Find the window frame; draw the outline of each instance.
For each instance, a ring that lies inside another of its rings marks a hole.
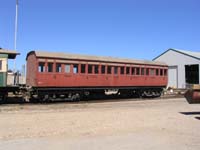
[[[114,73],[113,71],[114,75],[118,75],[119,73],[119,69],[118,68],[120,67],[116,66],[112,67],[114,68]]]
[[[167,76],[168,74],[168,70],[166,69],[164,69],[164,76]]]
[[[70,74],[71,72],[71,64],[64,64],[64,73]],[[69,66],[69,72],[67,72],[66,67],[67,66]]]
[[[125,67],[124,66],[120,66],[120,75],[125,75]]]
[[[164,76],[164,74],[163,69],[160,69],[160,76]]]
[[[91,64],[88,64],[88,69],[87,70],[88,74],[93,74],[93,66],[95,65]],[[90,69],[90,67],[91,67],[91,68]]]
[[[136,75],[136,71],[135,67],[131,67],[131,75]]]
[[[73,69],[73,74],[79,74],[79,64],[74,64],[72,65]],[[75,69],[76,69],[76,70],[75,71]]]
[[[136,68],[136,72],[135,75],[140,76],[141,74],[141,68],[139,67],[134,67]]]
[[[101,74],[106,74],[106,65],[101,65]]]
[[[112,73],[112,66],[108,65],[107,66],[107,74],[111,75]]]
[[[43,73],[46,72],[46,65],[45,67],[46,63],[44,62],[38,62],[38,71],[39,73]],[[39,65],[42,64],[44,65]],[[40,68],[41,66],[41,70]]]
[[[94,74],[99,74],[99,65],[94,65]]]
[[[52,62],[48,62],[47,65],[47,72],[50,73],[54,72],[54,63]],[[49,70],[50,68],[49,69],[49,64],[53,65],[51,67],[51,71]]]
[[[86,74],[86,64],[80,64],[80,73],[82,74]]]
[[[143,67],[141,67],[141,75],[144,76],[145,74],[145,68]]]
[[[156,70],[155,73],[156,76],[159,76],[159,68],[154,69]]]
[[[56,71],[54,72],[58,73],[62,73],[62,63],[57,62],[56,65]],[[59,65],[61,66],[58,66]]]
[[[125,74],[127,75],[130,75],[130,69],[131,67],[130,66],[126,66],[126,70],[125,68],[126,72]]]
[[[150,68],[146,68],[145,67],[146,71],[145,75],[148,76],[149,76],[150,72],[149,74],[150,70]]]
[[[155,68],[150,68],[149,75],[151,76],[155,76]]]

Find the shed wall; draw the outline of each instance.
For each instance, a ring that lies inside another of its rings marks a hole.
[[[191,57],[174,51],[172,50],[171,50],[167,52],[154,60],[155,61],[160,61],[164,62],[169,66],[177,66],[178,82],[178,87],[176,88],[184,88],[186,87],[185,76],[185,65],[188,65],[199,64],[199,68],[200,66],[200,61],[198,59],[194,58]],[[171,79],[169,74],[169,78],[168,80],[173,80],[173,79],[172,77]],[[169,83],[168,81],[168,86],[170,86]],[[200,76],[199,74],[199,78],[200,80]]]

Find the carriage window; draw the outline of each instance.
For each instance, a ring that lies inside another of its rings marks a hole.
[[[56,65],[56,72],[61,72],[61,65],[62,64],[58,63]]]
[[[114,74],[118,74],[118,67],[116,65],[114,68]]]
[[[130,74],[130,67],[126,67],[126,74]]]
[[[101,73],[104,74],[105,74],[105,66],[103,64],[101,67]]]
[[[66,73],[70,73],[70,66],[71,65],[67,64],[65,66],[65,71]]]
[[[138,66],[136,69],[136,75],[140,75],[140,68]]]
[[[85,73],[86,64],[85,66],[85,64],[81,64],[81,73]]]
[[[141,68],[141,75],[144,75],[145,73],[145,72],[144,68]]]
[[[93,65],[88,65],[88,73],[91,74],[92,74],[92,71]]]
[[[48,63],[48,69],[47,67],[48,72],[53,72],[53,63]]]
[[[73,67],[73,73],[76,74],[78,73],[78,64],[74,64]]]
[[[154,74],[154,69],[150,69],[150,75],[154,75],[155,73]]]
[[[164,69],[164,76],[167,76],[167,69]]]
[[[99,68],[98,65],[95,65],[95,70],[94,70],[96,75],[97,73],[98,75],[99,70],[97,69]]]
[[[45,63],[43,62],[39,62],[38,71],[39,72],[45,72]]]
[[[111,74],[112,70],[112,68],[113,67],[109,66],[107,68],[107,74]]]
[[[133,66],[131,73],[133,75],[135,75],[135,68]]]
[[[146,68],[146,75],[149,75],[149,68]]]
[[[159,69],[156,69],[156,74],[158,77],[159,73]]]
[[[120,67],[120,74],[124,74],[124,67]]]
[[[163,69],[160,69],[160,76],[163,76]]]

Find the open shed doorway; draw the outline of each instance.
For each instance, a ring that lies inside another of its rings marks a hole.
[[[197,64],[193,65],[185,65],[185,74],[186,84],[199,84],[199,65]]]

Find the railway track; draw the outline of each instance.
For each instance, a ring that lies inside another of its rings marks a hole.
[[[37,103],[31,102],[27,102],[23,100],[23,97],[12,97],[14,96],[8,97],[8,98],[6,102],[0,105],[0,107],[4,105],[10,105],[17,104],[22,105],[20,104],[26,105],[30,105],[51,104],[49,105],[56,104],[68,103],[71,104],[94,103],[102,103],[111,102],[128,101],[137,101],[154,100],[163,99],[178,98],[182,98],[183,96],[183,94],[169,94],[165,95],[160,96],[162,97],[154,98],[148,98],[130,97],[122,97],[124,98],[118,97],[104,97],[98,98],[100,97],[94,97],[87,99],[76,102],[68,101],[61,100],[50,102],[41,102]]]

